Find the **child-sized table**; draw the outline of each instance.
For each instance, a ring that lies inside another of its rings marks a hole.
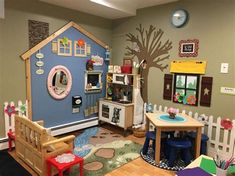
[[[59,174],[59,176],[63,176],[63,171],[64,171],[71,168],[73,166],[77,164],[81,165],[80,166],[79,168],[80,172],[80,176],[83,176],[83,165],[84,159],[75,155],[74,156],[74,160],[70,162],[66,163],[60,163],[56,161],[56,157],[52,157],[47,159],[48,172],[48,176],[51,176],[51,166],[53,166],[58,170]],[[71,152],[67,152],[69,153],[73,155]]]

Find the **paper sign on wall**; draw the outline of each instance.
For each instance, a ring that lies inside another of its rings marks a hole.
[[[226,94],[235,95],[235,88],[229,87],[221,87],[220,92]]]
[[[206,68],[206,61],[200,61],[196,60],[198,61],[192,60],[179,60],[177,61],[175,60],[171,62],[170,68],[170,72],[175,73],[183,73],[200,74],[205,74]]]

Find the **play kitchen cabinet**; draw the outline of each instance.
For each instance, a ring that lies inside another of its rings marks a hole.
[[[99,120],[105,122],[118,126],[124,129],[124,137],[126,134],[126,132],[128,128],[132,126],[133,122],[133,113],[134,107],[133,103],[125,104],[114,102],[107,100],[100,100],[99,103]]]
[[[133,125],[134,103],[135,99],[133,95],[134,89],[136,86],[138,75],[133,74],[111,73],[107,73],[106,78],[106,95],[104,99],[99,101],[99,120],[105,122],[118,126],[124,129],[124,135],[126,135],[126,133],[127,129]]]
[[[104,97],[108,100],[110,100],[122,103],[129,103],[133,102],[133,89],[135,88],[136,84],[136,80],[138,75],[132,74],[111,73],[107,73],[106,78],[106,97]]]

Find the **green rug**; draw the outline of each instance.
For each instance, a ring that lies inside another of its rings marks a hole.
[[[85,161],[84,162],[84,176],[103,176],[107,173],[139,157],[140,155],[140,150],[143,146],[139,144],[129,140],[125,140],[122,136],[118,137],[117,134],[115,134],[105,129],[105,133],[103,128],[102,128],[98,130],[97,134],[91,137],[89,141],[86,145],[90,147],[89,153],[84,156],[83,157]],[[79,172],[78,168],[74,167],[72,173],[71,171],[70,176],[77,176]],[[74,154],[79,149],[75,145]],[[111,136],[114,136],[113,140],[109,140]],[[108,140],[110,142],[106,143],[102,142],[107,142]],[[94,138],[95,140],[96,145],[95,143],[94,145]],[[107,141],[104,139],[106,138],[108,139]],[[82,148],[81,145],[80,148]]]

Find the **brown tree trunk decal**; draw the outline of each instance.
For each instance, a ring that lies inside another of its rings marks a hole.
[[[143,81],[142,87],[141,94],[144,101],[144,102],[148,102],[148,78],[149,68],[146,67],[146,69],[144,69],[141,75],[142,78],[144,78],[144,83]]]
[[[130,33],[126,34],[127,38],[127,41],[129,41],[136,44],[136,48],[131,48],[128,46],[126,47],[127,51],[126,55],[133,56],[138,58],[139,64],[142,60],[146,60],[147,66],[141,73],[141,75],[144,80],[144,82],[142,88],[142,97],[145,102],[148,102],[148,76],[149,70],[151,67],[155,67],[161,70],[162,71],[168,67],[168,64],[164,64],[160,62],[169,59],[169,51],[172,47],[172,42],[168,40],[164,42],[160,41],[164,33],[161,29],[155,30],[157,29],[153,26],[151,24],[148,30],[144,29],[141,24],[135,29],[137,30],[139,34],[135,35]]]

